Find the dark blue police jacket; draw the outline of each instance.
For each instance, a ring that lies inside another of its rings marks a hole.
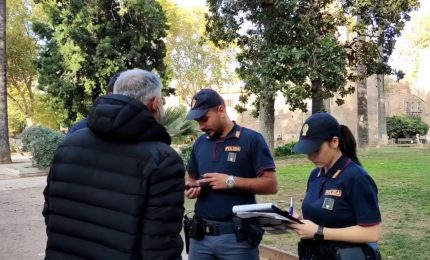
[[[205,134],[199,137],[194,145],[188,167],[188,173],[193,177],[197,179],[201,178],[204,173],[222,173],[235,176],[247,178],[255,178],[265,170],[271,169],[275,169],[275,165],[269,149],[264,139],[260,133],[240,126],[235,124],[230,133],[225,137],[214,140],[210,138]],[[205,219],[221,221],[229,221],[232,217],[232,207],[235,205],[256,203],[255,194],[251,192],[237,189],[225,190],[213,190],[209,186],[205,186],[197,200],[195,208],[197,214]]]
[[[378,190],[374,181],[362,167],[355,163],[349,158],[342,156],[329,170],[328,172],[324,173],[324,169],[317,168],[312,171],[308,183],[308,188],[302,206],[303,217],[310,220],[319,225],[331,228],[340,228],[358,225],[364,226],[377,224],[381,222],[381,216],[378,204],[377,194]]]

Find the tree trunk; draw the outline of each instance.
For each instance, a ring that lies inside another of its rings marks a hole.
[[[366,73],[366,69],[365,65],[361,64],[357,68],[357,73],[359,80],[357,83],[357,130],[358,146],[362,149],[366,149],[369,143],[369,130],[368,119],[367,96],[367,78],[365,77]],[[358,36],[360,41],[359,44],[360,44],[366,40],[364,36]],[[357,24],[361,22],[361,17],[357,15]]]
[[[324,111],[328,113],[331,113],[330,98],[326,99],[325,98],[323,102],[324,104]]]
[[[384,145],[388,144],[387,126],[386,123],[385,101],[385,92],[384,75],[377,75],[378,100],[378,144],[380,145]]]
[[[7,82],[6,69],[7,65],[6,60],[6,0],[0,0],[0,51],[1,55],[0,60],[0,164],[11,163],[10,149],[9,142],[8,127],[7,104]]]
[[[384,75],[380,74],[376,76],[377,82],[378,100],[377,104],[378,112],[378,138],[377,142],[378,146],[380,145],[384,145],[388,144],[388,140],[386,120],[385,107],[385,90]],[[378,61],[379,63],[383,63],[382,54],[383,56],[383,47],[381,44],[378,49],[379,55]],[[378,34],[381,35],[381,29]]]
[[[312,114],[323,111],[325,111],[324,102],[324,100],[322,96],[322,85],[321,81],[317,80],[314,80],[311,82],[312,86]]]
[[[259,124],[260,132],[263,136],[267,143],[273,155],[274,147],[274,130],[275,118],[274,114],[275,110],[274,107],[275,99],[274,95],[269,92],[271,91],[264,90],[261,97],[262,98],[259,109]]]
[[[367,97],[367,84],[366,79],[362,79],[357,82],[357,129],[358,141],[359,147],[363,149],[367,148],[369,140],[368,128],[368,120]],[[364,65],[359,65],[357,71],[359,76],[363,76],[365,74],[365,70]]]

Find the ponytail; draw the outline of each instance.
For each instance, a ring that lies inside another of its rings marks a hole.
[[[359,165],[361,165],[357,155],[357,144],[355,139],[351,131],[347,126],[343,125],[341,125],[340,130],[341,134],[340,135],[340,149],[342,153],[343,154]]]

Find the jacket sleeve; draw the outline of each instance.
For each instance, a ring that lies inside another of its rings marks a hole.
[[[51,171],[50,171],[47,177],[47,184],[43,191],[44,199],[44,203],[43,207],[42,214],[45,220],[46,229],[48,227],[49,219],[49,193],[50,183]]]
[[[184,212],[184,196],[185,182],[184,178],[185,172],[182,161],[178,154],[172,149],[159,164],[157,169],[150,175],[147,181],[147,199],[144,209],[142,227],[141,251],[142,259],[181,259],[181,254],[183,250],[183,242],[180,234],[182,227],[182,220]]]

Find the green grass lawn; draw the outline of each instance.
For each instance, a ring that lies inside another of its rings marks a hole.
[[[365,168],[374,179],[379,189],[379,200],[383,223],[383,239],[380,243],[383,259],[430,259],[430,147],[421,148],[409,147],[387,147],[385,148],[372,148],[360,154],[360,158]],[[304,156],[295,156],[291,158],[277,158],[279,190],[278,195],[257,197],[259,202],[276,202],[280,207],[288,208],[290,196],[294,197],[296,209],[300,210],[301,203],[304,196],[308,175],[313,166]],[[262,243],[290,252],[297,253],[296,246],[298,238],[294,233],[280,235],[274,235],[266,234]],[[187,201],[186,206],[188,210],[193,209],[193,201]]]

